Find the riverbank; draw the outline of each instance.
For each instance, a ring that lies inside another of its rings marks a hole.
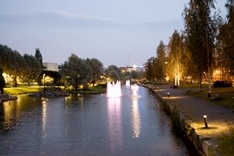
[[[170,114],[171,117],[176,126],[180,128],[184,133],[185,137],[189,139],[193,144],[202,156],[220,156],[218,148],[218,139],[225,134],[229,134],[231,130],[230,128],[234,123],[233,118],[234,120],[234,113],[229,109],[219,106],[214,105],[208,101],[186,95],[187,89],[174,89],[167,85],[142,85],[145,87],[149,88],[158,98],[164,107],[165,111]],[[206,115],[207,119],[204,119],[204,115]],[[207,125],[205,124],[205,120],[207,121]]]

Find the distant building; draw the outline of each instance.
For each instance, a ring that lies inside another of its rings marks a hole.
[[[57,63],[43,62],[44,70],[50,71],[54,71],[58,72],[58,64]]]
[[[139,71],[144,71],[144,68],[140,66],[129,66],[125,67],[122,67],[118,68],[122,71],[120,72],[126,72]]]
[[[63,65],[58,65],[58,70],[60,71],[63,67]]]

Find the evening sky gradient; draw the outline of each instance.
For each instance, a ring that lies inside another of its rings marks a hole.
[[[172,33],[176,30],[180,31],[184,29],[184,22],[182,16],[183,9],[189,0],[0,0],[0,43],[20,52],[22,54],[26,53],[34,55],[36,47],[40,49],[44,62],[64,63],[72,53],[83,59],[90,58],[98,58],[106,67],[110,65],[126,66],[135,64],[141,66],[151,57],[156,55],[156,49],[160,41],[162,41],[167,44]],[[224,8],[224,4],[226,0],[217,0],[216,8],[221,10],[221,15],[225,16],[226,12]]]

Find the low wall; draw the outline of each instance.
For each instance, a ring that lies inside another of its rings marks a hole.
[[[220,154],[218,154],[217,149],[213,144],[209,143],[206,139],[201,136],[198,135],[193,127],[192,128],[190,124],[190,120],[186,119],[185,118],[183,114],[173,105],[168,102],[170,101],[164,100],[162,96],[151,88],[147,86],[143,86],[149,88],[149,90],[153,92],[158,99],[159,101],[162,105],[165,112],[169,115],[170,115],[172,121],[176,129],[177,129],[182,132],[183,137],[193,145],[201,156],[220,156]]]

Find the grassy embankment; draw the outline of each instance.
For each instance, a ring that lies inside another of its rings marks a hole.
[[[219,94],[220,98],[218,100],[214,100],[214,98],[208,98],[208,84],[203,84],[203,88],[202,91],[199,91],[199,87],[198,84],[183,84],[178,88],[186,89],[184,88],[189,89],[189,88],[192,90],[186,93],[188,95],[197,97],[208,101],[212,101],[215,105],[219,105],[230,109],[234,111],[234,87],[229,87],[217,88],[213,88],[212,86],[211,95],[213,97],[215,97],[216,94]]]

